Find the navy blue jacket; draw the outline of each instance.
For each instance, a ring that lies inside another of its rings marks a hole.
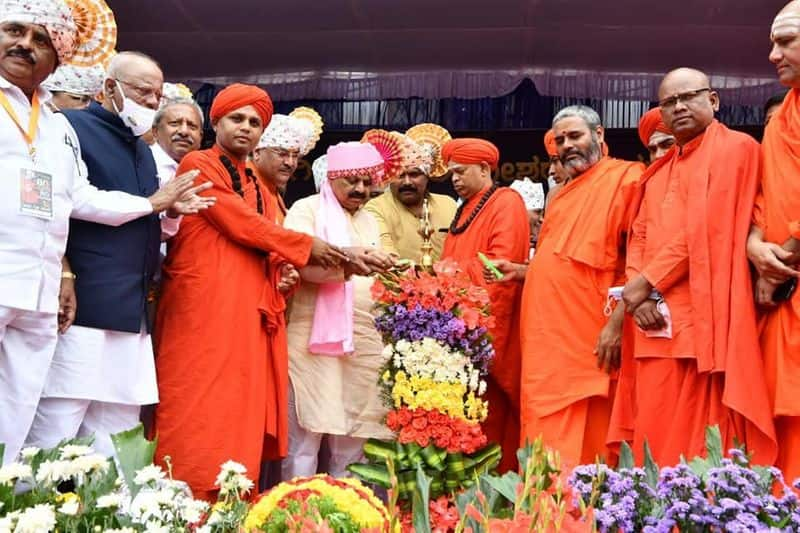
[[[140,332],[145,315],[146,301],[149,284],[157,268],[161,233],[159,215],[152,214],[115,227],[71,219],[66,255],[76,276],[77,315],[74,324],[93,328],[126,332]],[[87,110],[63,112],[78,135],[83,159],[88,169],[88,180],[99,189],[122,191],[147,198],[159,188],[156,165],[148,145],[131,132],[116,115],[93,102]]]

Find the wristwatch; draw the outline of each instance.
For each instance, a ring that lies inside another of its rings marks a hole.
[[[64,279],[70,279],[74,280],[77,279],[77,275],[72,272],[65,271],[61,273],[61,278]]]

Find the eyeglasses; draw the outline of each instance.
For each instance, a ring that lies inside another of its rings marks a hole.
[[[145,101],[153,97],[159,102],[160,102],[162,98],[162,94],[161,90],[144,87],[132,83],[121,79],[116,79],[117,82],[121,83],[134,90],[136,94],[141,100]]]
[[[659,101],[659,105],[661,108],[670,109],[675,107],[679,102],[683,102],[687,103],[693,100],[703,93],[712,91],[711,87],[707,87],[691,91],[684,92],[663,99]]]
[[[289,150],[277,148],[268,148],[269,151],[276,156],[281,159],[299,159],[301,156],[299,150]]]

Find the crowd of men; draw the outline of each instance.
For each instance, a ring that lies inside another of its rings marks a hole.
[[[585,105],[559,110],[545,139],[553,185],[545,198],[543,186],[524,179],[507,188],[493,181],[501,153],[490,141],[474,138],[455,139],[431,123],[400,132],[368,132],[362,141],[335,144],[313,166],[318,193],[286,207],[281,196],[300,159],[314,147],[322,125],[313,111],[302,107],[289,115],[276,115],[268,93],[252,85],[234,84],[217,93],[208,115],[216,137],[212,148],[200,150],[204,114],[185,88],[167,85],[157,61],[139,52],[122,52],[91,74],[68,63],[81,38],[64,0],[0,0],[0,206],[0,439],[8,462],[26,446],[48,447],[74,436],[94,435],[96,449],[114,455],[110,435],[137,425],[143,406],[157,404],[150,431],[158,436],[157,461],[169,457],[174,477],[187,481],[196,497],[213,499],[218,465],[232,458],[257,477],[273,461],[272,475],[284,479],[325,470],[337,476],[360,458],[365,438],[391,438],[377,386],[384,345],[373,324],[372,275],[422,258],[421,220],[430,222],[433,255],[454,260],[490,297],[496,355],[488,377],[486,434],[503,447],[502,471],[514,468],[516,447],[539,436],[560,453],[565,465],[615,459],[622,441],[630,443],[640,462],[645,441],[660,465],[703,453],[706,427],[718,425],[726,447],[744,444],[756,463],[781,467],[789,480],[800,476],[800,403],[791,391],[800,380],[800,301],[794,293],[800,269],[800,2],[793,0],[774,18],[770,58],[789,94],[768,104],[768,123],[762,144],[714,119],[720,101],[706,74],[690,67],[672,70],[661,80],[657,106],[642,117],[638,134],[650,154],[650,166],[610,157],[600,116]],[[429,181],[446,173],[460,200],[428,192]],[[478,259],[481,252],[503,273],[500,279]]]

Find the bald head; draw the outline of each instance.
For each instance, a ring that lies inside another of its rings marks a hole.
[[[104,102],[104,106],[110,111],[115,111],[111,103],[112,98],[116,102],[118,110],[122,108],[122,100],[123,96],[128,98],[143,106],[154,110],[158,109],[160,103],[163,83],[163,73],[158,63],[152,58],[140,52],[128,51],[117,54],[109,63],[104,84],[104,91],[107,97]]]
[[[701,71],[691,68],[678,68],[668,73],[663,79],[659,88],[658,97],[664,123],[673,133],[678,144],[682,146],[703,132],[713,122],[714,114],[719,108],[719,99],[717,93],[711,89],[708,76]]]
[[[768,59],[776,66],[778,78],[781,84],[793,88],[800,88],[800,0],[794,0],[786,5],[776,16],[771,27],[770,36],[772,48]]]

